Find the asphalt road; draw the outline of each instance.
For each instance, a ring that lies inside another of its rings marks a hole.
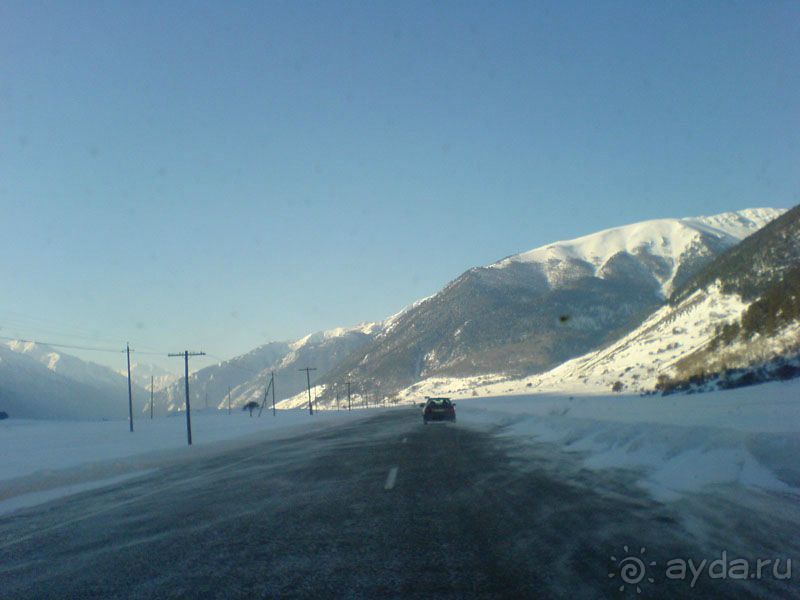
[[[695,583],[665,580],[663,566],[670,557],[714,557],[713,549],[743,554],[767,551],[783,557],[787,548],[796,547],[796,514],[785,514],[763,522],[739,502],[699,497],[668,505],[657,503],[635,485],[636,473],[621,471],[595,473],[582,468],[576,457],[544,444],[522,448],[498,429],[474,427],[461,423],[422,425],[418,410],[391,410],[372,418],[288,439],[254,444],[249,448],[167,468],[118,485],[80,494],[0,518],[0,598],[461,598],[614,597],[673,598],[679,595],[732,598],[798,594],[795,580],[721,581],[702,577]],[[625,556],[624,545],[635,555],[647,544],[645,558],[656,563],[640,583],[641,595],[629,584],[621,593],[618,561]]]

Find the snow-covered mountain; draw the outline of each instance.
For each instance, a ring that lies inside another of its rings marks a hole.
[[[49,346],[27,341],[15,341],[4,342],[6,346],[13,351],[21,355],[26,356],[46,366],[49,370],[79,382],[97,386],[119,386],[121,378],[120,374],[111,369],[92,362],[86,361],[54,349]],[[124,355],[120,352],[120,363],[124,363]],[[127,385],[126,378],[123,383]]]
[[[275,374],[276,401],[281,401],[306,388],[306,374],[299,369],[306,367],[313,367],[312,381],[331,369],[371,340],[381,330],[381,323],[366,323],[350,328],[339,328],[313,333],[291,342],[275,342],[266,344],[247,353],[216,365],[209,366],[190,375],[190,386],[191,400],[197,408],[204,406],[208,394],[209,406],[221,409],[227,408],[229,387],[232,407],[242,406],[251,400],[262,401],[271,373]],[[181,378],[155,396],[162,410],[183,410],[185,402],[183,379]]]
[[[658,388],[686,386],[691,380],[700,385],[735,386],[739,378],[794,376],[797,371],[796,356],[800,350],[800,207],[795,207],[722,254],[675,289],[670,302],[653,312],[641,325],[605,346],[568,361],[545,373],[522,378],[513,378],[498,374],[467,378],[433,378],[409,387],[403,396],[416,394],[489,395],[555,391],[569,393],[648,392]]]
[[[154,391],[159,391],[175,383],[179,378],[179,376],[158,366],[146,363],[131,362],[131,376],[133,383],[148,391],[151,389],[151,376]],[[127,368],[122,368],[115,371],[120,375],[127,378]]]
[[[656,284],[662,296],[666,298],[692,272],[697,272],[700,263],[706,263],[723,249],[731,247],[781,214],[782,209],[756,208],[705,217],[652,220],[609,229],[571,240],[558,242],[512,256],[493,264],[488,268],[507,269],[518,263],[537,265],[550,287],[563,287],[572,281],[589,275],[603,279],[615,276],[625,270],[632,279],[640,275]]]
[[[321,380],[324,384],[351,378],[387,394],[425,379],[440,377],[467,377],[490,373],[516,377],[543,372],[627,333],[665,303],[669,294],[726,250],[782,213],[782,209],[757,208],[704,217],[653,220],[610,229],[572,240],[557,242],[500,260],[487,266],[470,269],[439,292],[390,318],[376,337]]]
[[[94,419],[127,417],[128,405],[127,379],[109,368],[58,351],[51,347],[31,342],[11,341],[0,344],[0,408],[16,418],[59,418]],[[143,405],[145,394],[141,388],[134,387],[134,400],[137,406]]]

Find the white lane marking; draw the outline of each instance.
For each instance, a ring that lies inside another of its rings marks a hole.
[[[390,490],[394,488],[396,482],[398,467],[396,466],[390,469],[388,474],[384,488],[386,490]]]
[[[405,437],[402,439],[402,443],[406,443],[407,441],[407,437]]]

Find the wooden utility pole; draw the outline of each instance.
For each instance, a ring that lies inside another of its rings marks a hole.
[[[265,391],[263,399],[259,409],[258,417],[260,417],[266,404],[267,399],[270,387],[272,386],[272,377],[267,384],[265,386]]]
[[[347,380],[349,381],[346,382],[347,388],[348,407],[348,411],[351,411],[351,381]]]
[[[130,355],[131,349],[130,351],[129,343],[126,343],[127,363],[128,385],[129,407],[129,424],[130,432],[134,431],[133,421],[132,400],[132,389],[131,376]]]
[[[317,369],[315,368],[310,368],[306,367],[298,370],[301,371],[305,371],[307,375],[308,404],[309,408],[309,414],[313,416],[313,410],[311,394],[310,379],[310,371]]]
[[[154,407],[154,377],[155,376],[151,375],[151,392],[150,413],[150,417],[151,421],[153,419]]]
[[[272,408],[273,416],[276,416],[275,395],[275,394],[274,371],[271,372],[272,390]]]
[[[339,394],[338,383],[335,388],[336,403],[337,411],[341,410],[340,409],[339,400]]]
[[[167,355],[170,357],[184,357],[185,363],[185,404],[187,428],[187,433],[188,445],[192,445],[191,421],[190,412],[189,378],[188,362],[189,356],[202,356],[206,354],[203,352],[190,352],[187,350],[181,353],[172,353]]]

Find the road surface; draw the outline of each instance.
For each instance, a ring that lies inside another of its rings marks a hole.
[[[498,427],[459,424],[422,424],[418,410],[396,409],[369,418],[288,439],[256,443],[244,450],[217,454],[213,459],[191,460],[117,485],[72,496],[0,518],[0,598],[460,598],[615,597],[669,598],[692,592],[697,597],[750,597],[798,594],[796,579],[722,580],[701,576],[691,588],[689,580],[666,580],[663,565],[672,557],[718,558],[721,551],[753,558],[759,553],[781,556],[796,545],[797,513],[762,518],[735,499],[697,495],[683,502],[660,505],[635,485],[636,472],[585,470],[576,456],[546,444],[521,446]],[[635,584],[622,582],[619,563],[628,553],[646,559],[646,576]]]

